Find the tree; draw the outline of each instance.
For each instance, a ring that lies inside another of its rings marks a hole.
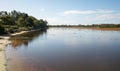
[[[0,35],[5,33],[5,29],[0,25]]]
[[[10,32],[14,32],[22,30],[36,29],[43,28],[47,27],[47,23],[46,19],[45,21],[42,19],[39,20],[32,16],[30,16],[26,13],[22,13],[18,11],[14,11],[16,10],[9,12],[5,11],[1,11],[0,14],[0,23],[3,27],[5,30],[6,31],[12,33]]]
[[[19,17],[17,22],[18,26],[19,26],[23,27],[26,26],[24,19],[25,18]]]
[[[48,22],[45,20],[45,21],[42,19],[38,20],[40,21],[40,24],[41,28],[45,28],[46,27]]]

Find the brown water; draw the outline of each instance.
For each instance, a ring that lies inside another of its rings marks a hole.
[[[6,54],[8,62],[8,71],[120,71],[120,31],[109,31],[97,30],[70,28],[50,28],[46,31],[42,32],[38,31],[25,34],[11,38],[12,44],[8,45],[6,49]]]

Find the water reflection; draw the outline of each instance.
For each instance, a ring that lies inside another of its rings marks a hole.
[[[11,46],[15,48],[20,46],[23,45],[27,47],[29,43],[33,41],[35,39],[40,36],[42,36],[42,35],[47,33],[47,29],[43,29],[45,30],[35,31],[31,32],[22,34],[20,35],[14,36],[9,39],[11,42]]]
[[[6,53],[8,61],[8,70],[11,71],[120,71],[120,31],[103,31],[86,29],[66,28],[51,28],[46,31],[48,32],[34,32],[25,34],[21,36],[15,37],[12,40],[11,38],[12,44],[6,48]],[[17,50],[15,49],[18,48]],[[26,48],[27,46],[27,50]]]

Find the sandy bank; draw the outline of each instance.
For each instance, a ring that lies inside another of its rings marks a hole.
[[[20,32],[19,32],[11,34],[9,35],[12,36],[18,35],[29,32],[30,31],[22,31]]]
[[[3,37],[5,38],[1,37],[4,39],[0,39],[0,71],[6,71],[6,67],[7,63],[6,63],[5,50],[6,45],[9,43],[8,39],[10,38],[8,37]]]
[[[42,30],[40,29],[36,29],[36,30],[24,31],[18,32],[11,34],[9,34],[9,36],[13,36],[22,34],[30,32]]]
[[[41,30],[39,29],[35,30],[27,31],[23,31],[11,34],[0,36],[0,71],[7,71],[7,66],[6,68],[7,62],[5,53],[5,49],[6,45],[8,45],[10,43],[9,38],[12,36],[18,35],[29,32]]]
[[[29,32],[30,31],[23,31],[21,32],[15,33],[7,35],[1,36],[0,37],[0,71],[7,71],[7,66],[6,68],[7,62],[5,53],[5,49],[6,45],[10,43],[9,38],[12,36],[18,35]]]

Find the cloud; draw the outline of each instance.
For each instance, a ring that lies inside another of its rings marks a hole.
[[[56,24],[57,21],[58,23],[58,19],[54,17],[51,17],[46,19],[49,23],[50,24]]]
[[[99,9],[95,10],[74,10],[64,11],[64,15],[72,15],[70,14],[74,15],[78,14],[76,15],[80,14],[84,14],[82,15],[89,14],[96,14],[109,13],[113,13],[115,11],[110,10],[106,10]]]
[[[113,10],[107,10],[98,9],[94,10],[83,10],[85,11],[77,10],[72,10],[61,12],[57,13],[59,14],[54,14],[54,16],[47,17],[46,19],[49,23],[49,24],[53,25],[66,24],[86,24],[101,23],[119,23],[120,21],[119,22],[120,16],[120,15],[119,11]]]
[[[105,23],[110,24],[108,23],[115,24],[119,24],[120,22],[120,13],[113,13],[109,14],[100,14],[96,15],[92,16],[94,15],[90,16],[85,16],[84,20],[85,18],[85,22],[83,23],[88,24],[98,24]]]
[[[46,10],[42,8],[41,10],[40,8],[40,12],[44,12]]]
[[[95,19],[102,20],[107,20],[116,19],[120,19],[120,14],[103,14],[105,15],[100,15],[95,18]]]
[[[67,24],[72,24],[76,22],[77,22],[75,18],[74,21],[72,18],[68,18],[60,17],[62,18],[58,17],[50,17],[45,19],[47,20],[49,24],[54,25]]]

